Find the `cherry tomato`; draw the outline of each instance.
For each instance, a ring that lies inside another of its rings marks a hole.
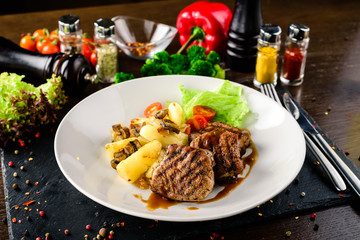
[[[196,115],[201,115],[208,121],[209,121],[215,116],[216,112],[212,108],[205,106],[199,105],[197,105],[193,107],[193,114]]]
[[[95,44],[93,39],[88,37],[88,36],[85,32],[83,39],[82,37],[83,48],[82,53],[90,62],[91,56],[91,55],[95,50]]]
[[[54,40],[59,38],[58,29],[56,29],[50,32],[50,38]]]
[[[59,47],[55,44],[51,43],[47,43],[43,46],[42,51],[41,53],[44,54],[51,54],[55,53],[60,52],[60,51]]]
[[[32,36],[35,37],[35,41],[37,42],[42,37],[48,37],[49,35],[49,33],[47,29],[45,28],[43,29],[38,29],[34,32]]]
[[[94,66],[96,66],[97,62],[97,56],[96,52],[92,52],[91,56],[90,57],[90,63]]]
[[[191,127],[187,127],[184,132],[186,132],[184,133],[189,135],[191,132]]]
[[[38,52],[42,53],[43,49],[43,47],[47,44],[51,43],[51,41],[49,37],[40,37],[36,44],[36,48]]]
[[[145,117],[150,117],[154,112],[162,109],[162,106],[160,102],[156,102],[151,104],[145,109],[144,113]]]
[[[51,32],[49,37],[52,42],[57,44],[58,47],[60,47],[60,42],[59,38],[58,29],[56,29],[52,31]]]
[[[20,46],[25,49],[32,51],[36,51],[36,45],[35,38],[29,35],[25,35],[25,36],[21,38],[20,42]]]
[[[208,124],[208,122],[204,116],[200,115],[194,115],[186,121],[186,124],[189,124],[192,132],[201,130],[201,129],[205,128]]]

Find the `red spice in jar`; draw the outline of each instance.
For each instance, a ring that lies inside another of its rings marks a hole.
[[[284,54],[283,65],[283,70],[282,68],[283,73],[283,77],[290,81],[299,79],[300,77],[302,64],[304,57],[304,53],[297,48],[291,48],[293,49],[287,48]]]

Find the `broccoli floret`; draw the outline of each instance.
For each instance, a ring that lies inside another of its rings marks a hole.
[[[119,83],[125,81],[130,80],[135,78],[133,74],[123,73],[125,72],[120,72],[116,74],[115,77],[114,83],[117,84],[115,83]]]
[[[214,67],[215,73],[213,77],[221,79],[225,79],[225,70],[221,68],[222,67],[218,64],[215,64]]]
[[[187,56],[180,54],[174,54],[170,56],[170,62],[169,66],[173,73],[176,74],[186,74],[188,70],[189,66],[189,61]]]
[[[187,53],[188,58],[190,62],[190,64],[192,64],[191,62],[198,60],[206,60],[206,56],[205,53],[206,49],[198,45],[192,45],[192,46],[188,48]]]
[[[203,60],[195,60],[197,61],[193,61],[188,72],[189,75],[194,75],[209,76],[211,77],[215,75],[215,70],[213,66],[210,62]]]
[[[206,60],[212,63],[213,65],[218,64],[220,63],[221,59],[220,55],[216,52],[212,50],[213,51],[210,51],[206,58]]]
[[[151,62],[150,63],[146,63],[142,66],[141,70],[141,74],[143,77],[148,76],[164,75],[168,75],[172,74],[172,72],[168,65],[163,63],[159,63]]]
[[[164,50],[164,51],[159,52],[157,53],[153,56],[153,60],[152,61],[156,63],[162,63],[169,64],[170,60],[170,56],[168,52]]]

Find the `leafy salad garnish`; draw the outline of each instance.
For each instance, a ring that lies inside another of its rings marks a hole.
[[[5,72],[0,74],[0,146],[5,146],[9,140],[15,140],[25,137],[36,129],[42,125],[54,122],[57,118],[56,111],[62,108],[67,98],[62,88],[63,84],[61,78],[53,74],[51,78],[47,79],[47,82],[37,87],[29,83],[22,81],[25,76],[12,73]]]
[[[190,118],[193,114],[193,107],[197,105],[203,105],[211,108],[217,112],[213,120],[214,121],[220,121],[225,122],[233,126],[237,127],[241,127],[243,119],[250,110],[247,104],[246,99],[243,99],[241,86],[236,86],[232,85],[230,81],[226,80],[213,91],[204,91],[196,89],[185,89],[182,84],[178,85],[181,92],[181,103],[184,113],[186,119]]]

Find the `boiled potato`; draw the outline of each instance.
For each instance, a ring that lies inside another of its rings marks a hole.
[[[158,140],[162,144],[163,148],[170,144],[187,145],[188,143],[188,135],[184,133],[180,132],[177,134],[173,132],[166,134],[159,133],[157,128],[151,125],[145,125],[140,131],[140,136],[141,136],[150,141],[154,140]]]
[[[133,138],[129,138],[114,142],[106,144],[105,147],[109,156],[109,157],[111,160],[114,159],[114,153],[119,151],[125,147],[130,141],[139,140],[139,141],[141,145],[145,145],[148,141],[142,137],[131,137]]]
[[[133,183],[147,171],[158,158],[162,148],[161,142],[154,140],[143,146],[124,160],[118,164],[116,169],[119,175],[128,182]]]
[[[168,111],[169,119],[173,122],[180,127],[183,123],[183,110],[181,106],[177,103],[175,102],[171,102],[168,107]]]
[[[148,170],[145,175],[147,178],[151,178],[152,176],[153,171],[159,164],[164,158],[165,154],[166,151],[163,148],[160,153],[158,158],[157,159],[151,166]]]

